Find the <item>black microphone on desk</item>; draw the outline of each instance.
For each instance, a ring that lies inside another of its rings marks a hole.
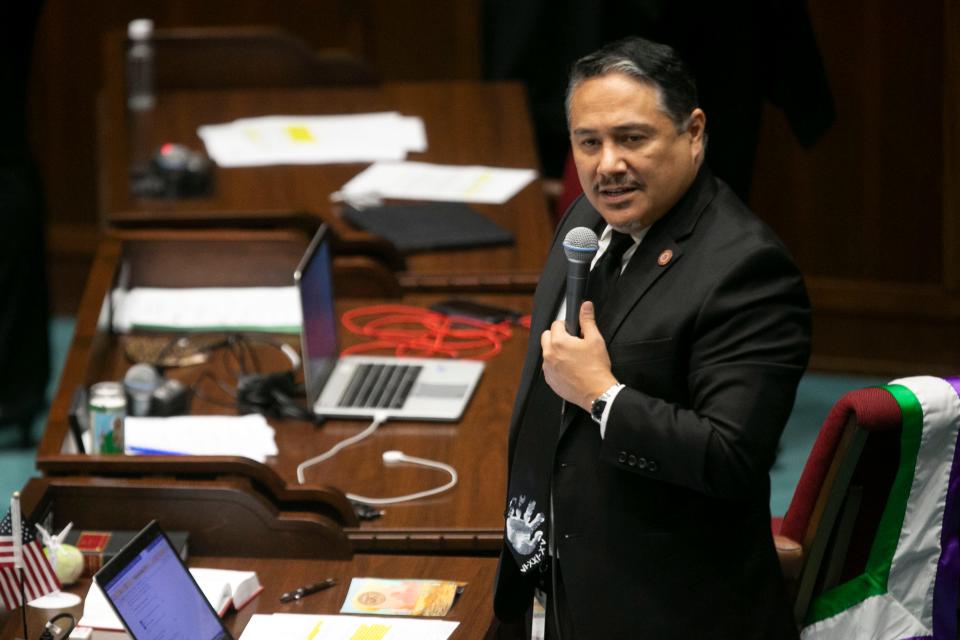
[[[567,260],[567,276],[565,326],[568,333],[573,336],[579,336],[580,332],[579,321],[579,310],[584,298],[587,280],[589,275],[591,263],[598,250],[598,238],[594,231],[585,227],[577,227],[570,230],[565,237],[562,244]]]

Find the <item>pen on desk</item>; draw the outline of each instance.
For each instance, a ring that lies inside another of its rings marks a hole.
[[[188,454],[181,452],[134,446],[128,446],[127,451],[128,453],[140,455],[155,455],[178,456],[184,456]]]
[[[329,578],[320,582],[300,587],[292,591],[284,593],[280,597],[280,601],[284,603],[299,600],[307,595],[321,591],[336,585],[337,581],[333,578]]]

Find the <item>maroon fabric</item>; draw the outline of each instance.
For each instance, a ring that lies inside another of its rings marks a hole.
[[[582,192],[582,188],[580,184],[572,154],[568,153],[564,166],[563,174],[561,180],[563,187],[563,191],[558,197],[555,203],[554,216],[554,222],[558,223],[568,208]]]
[[[771,518],[771,532],[775,535],[779,535],[780,531],[783,521],[783,517],[775,516]]]
[[[855,415],[859,425],[869,431],[882,431],[900,428],[902,418],[900,407],[889,392],[881,388],[866,388],[847,393],[834,405],[821,428],[804,468],[787,512],[777,533],[799,542],[803,542],[813,508],[821,490],[826,474],[833,459],[845,425],[851,415]]]

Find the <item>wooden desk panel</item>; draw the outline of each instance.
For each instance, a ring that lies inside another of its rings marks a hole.
[[[214,194],[209,197],[175,200],[131,198],[128,189],[128,137],[122,95],[113,82],[101,93],[99,126],[100,156],[100,209],[103,222],[117,226],[214,226],[220,224],[282,224],[319,218],[329,223],[343,245],[384,255],[397,262],[410,288],[448,287],[533,289],[554,232],[539,178],[503,205],[471,205],[515,234],[516,242],[513,246],[424,253],[400,258],[385,242],[344,222],[328,197],[366,166],[362,164],[293,166],[216,169]],[[278,114],[337,114],[394,110],[424,118],[429,148],[425,153],[410,154],[410,160],[450,164],[479,164],[517,168],[539,167],[523,87],[514,83],[439,82],[435,83],[390,83],[371,88],[275,89],[220,91],[190,91],[161,93],[152,121],[152,146],[173,140],[201,150],[203,146],[195,132],[199,125],[227,122],[242,117]]]
[[[295,466],[368,426],[365,420],[330,420],[321,428],[295,420],[272,420],[280,454],[262,464],[241,457],[176,457],[94,456],[69,453],[71,438],[68,426],[69,401],[75,387],[99,381],[121,379],[129,364],[123,353],[124,336],[114,336],[96,325],[99,312],[123,256],[136,256],[151,266],[130,270],[131,277],[147,273],[152,284],[161,285],[158,264],[175,256],[185,265],[191,262],[182,242],[170,239],[165,256],[162,242],[145,239],[152,235],[144,230],[134,239],[109,238],[100,249],[85,295],[74,339],[38,451],[37,466],[46,474],[135,476],[149,474],[191,478],[238,475],[247,479],[281,509],[318,511],[346,525],[355,549],[496,551],[502,534],[506,471],[506,432],[528,337],[527,330],[515,327],[513,336],[503,344],[503,352],[487,362],[487,368],[461,422],[455,424],[409,421],[384,424],[372,437],[307,471],[308,485],[298,485]],[[381,461],[381,452],[392,449],[453,464],[460,475],[459,485],[449,492],[432,498],[386,507],[384,516],[376,520],[358,523],[340,491],[375,497],[398,495],[433,487],[446,481],[445,473],[404,465],[385,468]],[[291,273],[299,253],[261,250],[257,261],[250,258],[254,253],[237,248],[234,264],[200,274],[184,268],[176,278],[197,286],[217,284],[225,273],[238,284],[238,272],[247,273],[249,286],[269,282],[268,273],[283,271],[264,263],[289,260]],[[526,311],[531,301],[524,295],[486,295],[476,299]],[[194,413],[224,413],[230,410],[196,397],[191,408]],[[403,303],[425,306],[442,298],[438,295],[413,294],[403,297]],[[188,384],[199,378],[199,368],[168,371]],[[284,366],[278,354],[263,350],[264,368]],[[339,310],[378,301],[366,299],[342,299]],[[341,331],[343,345],[355,343],[357,338]],[[215,360],[211,365],[218,376],[226,373]],[[175,238],[178,234],[154,232],[153,236]],[[257,241],[246,238],[241,244]]]
[[[22,491],[21,504],[31,522],[43,524],[47,529],[60,531],[72,522],[75,530],[139,530],[154,519],[167,531],[186,531],[190,533],[189,548],[194,555],[223,555],[264,558],[345,559],[353,556],[353,550],[341,527],[330,518],[313,512],[280,510],[246,479],[238,476],[218,478],[169,478],[161,476],[128,478],[89,476],[58,476],[30,479]]]

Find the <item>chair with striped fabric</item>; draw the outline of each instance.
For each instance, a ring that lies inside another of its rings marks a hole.
[[[850,392],[836,404],[824,424],[808,460],[790,506],[779,529],[778,545],[792,541],[802,547],[802,558],[793,574],[785,571],[796,596],[795,612],[805,640],[860,638],[899,640],[910,638],[956,638],[960,556],[957,549],[960,530],[960,466],[956,463],[957,437],[960,432],[960,400],[957,381],[925,376],[896,380],[885,386]]]

